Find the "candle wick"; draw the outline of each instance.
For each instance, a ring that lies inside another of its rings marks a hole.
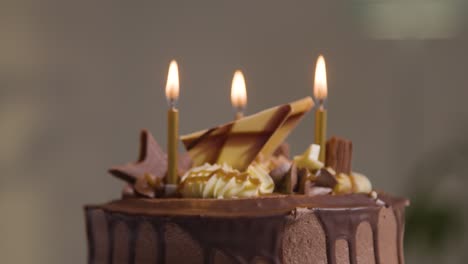
[[[324,99],[319,99],[319,109],[322,110],[324,109]]]
[[[175,109],[176,101],[175,99],[171,98],[168,99],[168,104],[171,109]]]
[[[235,119],[237,120],[241,118],[243,118],[244,114],[244,111],[245,107],[243,106],[236,106],[238,107],[234,107],[236,113],[235,114]]]

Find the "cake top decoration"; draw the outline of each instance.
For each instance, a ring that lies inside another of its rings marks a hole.
[[[212,165],[208,164],[196,167],[190,170],[182,177],[179,189],[183,197],[202,198],[216,198],[220,199],[229,198],[255,197],[260,195],[273,193],[274,188],[274,183],[268,172],[262,166],[256,165],[252,165],[248,167],[247,171],[243,172],[234,169],[226,164],[221,165],[217,164]]]
[[[180,137],[194,163],[193,166],[200,166],[205,163],[214,164],[227,164],[240,171],[245,171],[255,158],[260,154],[265,157],[270,157],[278,147],[296,126],[300,120],[313,106],[312,98],[308,97],[292,103],[278,106],[263,111],[211,129],[201,131]]]
[[[252,197],[274,193],[311,195],[365,193],[372,192],[372,185],[366,176],[352,171],[351,165],[353,146],[351,141],[340,137],[332,137],[327,141],[327,114],[324,103],[327,96],[327,86],[324,59],[320,57],[317,64],[314,94],[319,103],[315,115],[315,131],[314,144],[309,145],[303,154],[289,158],[289,148],[285,141],[287,137],[314,105],[312,98],[308,97],[289,103],[270,108],[252,115],[244,117],[242,111],[245,107],[246,99],[245,79],[240,71],[236,72],[232,87],[232,104],[238,111],[234,121],[179,137],[179,113],[174,104],[179,95],[178,64],[173,60],[169,68],[166,95],[169,103],[168,118],[167,155],[147,130],[142,130],[140,138],[140,153],[138,161],[114,167],[109,170],[112,175],[129,183],[124,190],[124,196],[161,197],[223,198]],[[184,145],[188,152],[178,153],[179,139]]]
[[[152,136],[147,130],[142,130],[140,134],[140,146],[139,157],[137,161],[113,167],[109,169],[109,173],[120,179],[124,180],[130,184],[134,184],[138,178],[143,176],[146,174],[150,174],[158,178],[162,178],[166,175],[167,169],[167,156],[166,154]]]
[[[140,134],[140,144],[139,157],[136,162],[130,162],[123,165],[114,166],[108,170],[110,174],[128,183],[124,190],[130,189],[143,197],[152,198],[162,195],[164,191],[163,188],[166,182],[167,174],[167,155],[162,149],[148,130],[143,129]],[[182,176],[188,169],[192,167],[192,162],[187,152],[178,155],[178,175]]]

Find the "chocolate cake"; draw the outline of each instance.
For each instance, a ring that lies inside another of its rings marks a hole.
[[[222,264],[227,263],[332,263],[404,263],[403,244],[404,212],[409,200],[374,191],[367,176],[351,171],[352,142],[335,136],[327,140],[325,162],[318,160],[319,145],[312,145],[301,155],[289,159],[289,148],[284,142],[286,137],[313,105],[310,97],[299,101],[267,110],[211,129],[205,130],[181,137],[188,152],[179,154],[178,170],[179,178],[176,188],[169,188],[166,178],[168,158],[148,131],[142,131],[140,157],[137,162],[111,168],[109,173],[129,183],[123,190],[122,198],[102,205],[85,206],[89,264],[121,264],[204,263]]]

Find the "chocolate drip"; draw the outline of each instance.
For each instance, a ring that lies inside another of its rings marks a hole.
[[[211,248],[205,247],[203,251],[203,255],[204,261],[205,264],[214,264],[214,256],[215,256],[214,252]]]
[[[115,263],[113,258],[115,249],[114,247],[115,235],[116,224],[119,222],[123,223],[128,229],[128,233],[129,237],[128,242],[128,264],[135,264],[136,254],[136,242],[138,238],[140,223],[139,219],[132,219],[119,214],[113,213],[106,213],[106,217],[108,232],[109,243],[108,246],[108,260],[109,264]]]
[[[379,207],[372,207],[370,208],[356,208],[333,210],[335,209],[317,209],[316,211],[317,215],[326,234],[327,252],[327,256],[328,264],[336,264],[336,241],[340,239],[347,241],[349,254],[350,264],[357,264],[356,239],[357,228],[361,222],[368,222],[372,228],[374,245],[374,252],[378,252],[377,237],[377,230]],[[376,263],[380,263],[376,253]]]
[[[86,220],[85,218],[86,224],[86,231],[88,242],[88,262],[89,264],[93,264],[94,263],[95,253],[95,238],[93,232],[93,222],[91,219],[92,215],[91,211],[86,211]]]
[[[393,207],[393,211],[397,222],[397,245],[398,259],[400,264],[404,264],[403,244],[403,239],[405,224],[405,218],[404,209],[401,207]]]
[[[179,226],[194,238],[199,244],[204,246],[204,263],[209,264],[214,264],[214,258],[215,250],[220,250],[227,256],[229,256],[238,263],[243,264],[251,263],[254,259],[260,257],[270,262],[267,263],[281,263],[282,255],[282,239],[286,223],[286,219],[284,215],[279,216],[256,218],[240,218],[224,219],[220,221],[216,218],[205,218],[201,217],[197,219],[183,217],[181,218],[172,218],[171,221]],[[128,245],[129,255],[128,264],[135,264],[136,254],[136,242],[138,239],[138,229],[141,223],[145,222],[145,216],[127,216],[122,214],[106,212],[109,244],[108,245],[108,264],[114,263],[114,241],[119,238],[115,235],[116,224],[121,222],[124,223],[129,230],[129,238]],[[153,220],[151,222],[157,235],[158,244],[156,249],[158,253],[157,264],[166,264],[165,254],[164,227],[166,220]],[[90,254],[89,263],[94,263],[93,244],[93,235],[89,234],[88,238],[90,242]],[[92,228],[90,224],[87,228]]]
[[[282,255],[281,247],[283,234],[285,229],[286,219],[284,215],[256,218],[235,218],[219,220],[218,218],[202,217],[196,219],[192,218],[181,218],[173,219],[173,221],[188,233],[204,247],[204,255],[205,263],[209,264],[213,263],[214,255],[214,249],[220,250],[228,256],[230,256],[239,263],[250,263],[256,257],[262,257],[268,260],[272,263],[281,263]],[[224,236],[229,234],[229,237]]]
[[[410,205],[409,200],[393,197],[384,193],[379,194],[379,199],[385,202],[386,205],[389,206],[391,205],[396,220],[397,228],[397,239],[396,244],[398,255],[398,260],[399,264],[404,264],[403,241],[405,225],[405,207]]]
[[[381,263],[380,257],[384,254],[379,251],[379,223],[380,212],[384,207],[380,206],[372,199],[365,195],[324,196],[310,197],[298,195],[263,198],[228,200],[204,199],[156,199],[152,200],[140,199],[128,199],[115,202],[102,206],[89,206],[85,208],[89,251],[88,263],[94,264],[99,250],[104,250],[109,264],[115,263],[115,241],[122,238],[116,231],[117,224],[124,224],[128,232],[127,241],[128,258],[127,263],[136,264],[137,241],[141,239],[139,229],[143,223],[149,223],[153,228],[157,256],[154,264],[164,264],[171,260],[168,244],[174,236],[169,233],[169,225],[173,225],[192,239],[199,249],[199,260],[206,264],[216,264],[218,252],[235,263],[244,264],[260,262],[263,263],[284,263],[283,241],[289,217],[294,210],[299,207],[312,209],[311,213],[315,214],[325,234],[327,264],[336,264],[336,241],[342,239],[347,242],[349,260],[351,264],[357,264],[357,229],[362,222],[368,222],[372,231],[373,255],[376,264]],[[404,264],[402,244],[404,227],[404,207],[409,204],[406,199],[394,198],[379,193],[379,199],[392,209],[396,220],[397,236],[396,243],[398,263]],[[92,215],[102,212],[107,230],[107,234],[96,229],[97,225]],[[104,245],[99,245],[100,234],[106,234],[108,241]],[[106,248],[96,248],[101,246]]]
[[[155,221],[151,221],[151,223],[153,227],[154,232],[156,232],[156,235],[155,235],[157,243],[157,249],[155,249],[158,253],[157,258],[157,262],[154,264],[163,264],[165,263],[166,253],[166,249],[164,241],[165,230],[164,225],[161,221],[153,220]]]
[[[373,223],[369,222],[369,223],[371,227],[372,233],[373,246],[374,250],[375,264],[380,263],[380,251],[379,246],[378,227],[378,216],[377,214],[377,219],[372,222]]]
[[[128,223],[129,233],[128,249],[129,251],[129,264],[135,264],[136,254],[136,240],[137,242],[139,232],[138,231],[139,223],[138,223],[134,221]]]
[[[106,214],[106,219],[108,234],[108,255],[107,259],[109,264],[112,264],[113,262],[114,248],[114,233],[115,221],[111,214]]]

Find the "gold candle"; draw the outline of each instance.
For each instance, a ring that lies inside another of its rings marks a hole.
[[[319,161],[324,162],[325,160],[326,149],[325,148],[327,133],[327,114],[326,110],[324,106],[324,101],[327,97],[327,84],[326,67],[324,58],[321,54],[317,60],[315,72],[314,91],[314,96],[319,102],[319,107],[316,112],[315,117],[315,130],[314,143],[320,145]]]
[[[237,109],[235,116],[235,120],[236,120],[240,119],[244,117],[244,114],[242,109]]]
[[[167,151],[168,159],[167,180],[167,184],[178,184],[177,158],[178,160],[178,129],[179,115],[178,111],[175,106],[176,101],[179,95],[179,80],[178,67],[177,63],[174,59],[170,64],[167,81],[166,88],[166,97],[169,103],[168,118]]]
[[[233,107],[236,112],[235,119],[237,120],[243,117],[244,116],[244,112],[247,102],[246,86],[244,76],[242,72],[243,71],[237,70],[234,75],[232,82],[231,91],[231,102]]]
[[[321,104],[319,108],[315,113],[315,128],[314,143],[320,145],[319,161],[324,162],[325,160],[325,155],[326,133],[327,125],[326,127],[327,121],[327,112]]]
[[[171,107],[168,111],[168,141],[167,145],[168,165],[168,172],[167,184],[177,184],[178,182],[177,160],[178,152],[178,127],[179,115],[178,111],[175,107]]]

